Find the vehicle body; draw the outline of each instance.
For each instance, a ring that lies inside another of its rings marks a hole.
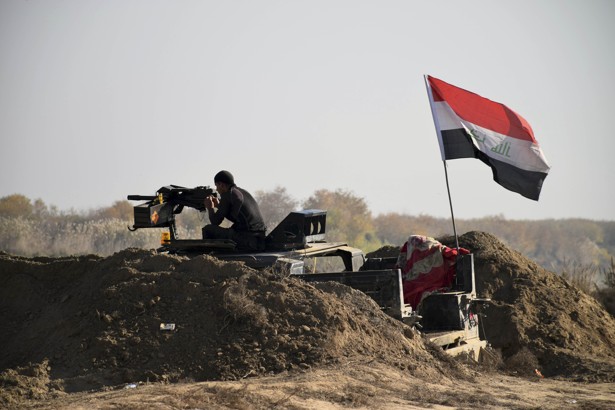
[[[134,207],[135,223],[131,230],[142,228],[169,228],[169,233],[163,233],[159,252],[190,255],[210,254],[222,260],[240,261],[255,269],[277,269],[299,279],[310,282],[335,281],[359,290],[373,298],[385,313],[420,330],[430,340],[452,355],[464,353],[477,360],[486,343],[480,336],[477,308],[481,300],[476,297],[474,270],[472,255],[461,255],[457,258],[455,279],[450,289],[444,292],[434,292],[424,297],[416,312],[404,302],[402,271],[396,266],[397,258],[366,258],[361,250],[340,242],[335,243],[325,242],[326,210],[307,210],[291,212],[266,238],[264,251],[247,252],[237,248],[236,244],[231,240],[179,239],[176,235],[174,217],[183,206],[192,206],[184,200],[181,204],[172,204],[173,194],[184,198],[194,194],[178,186],[161,187],[163,193],[179,191],[168,195],[166,199],[161,193],[153,197],[129,196],[132,200],[145,199],[149,201]],[[166,209],[161,218],[160,209]]]

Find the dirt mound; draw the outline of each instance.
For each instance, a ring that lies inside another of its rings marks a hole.
[[[499,350],[509,370],[526,375],[534,375],[535,368],[540,368],[543,375],[581,381],[615,382],[615,319],[592,297],[570,284],[560,276],[541,267],[518,252],[509,248],[493,235],[481,232],[469,232],[459,237],[459,246],[470,250],[474,256],[477,292],[479,297],[491,298],[492,302],[485,308],[481,329],[491,346]],[[386,246],[374,252],[372,257],[398,257],[399,248]],[[454,237],[438,238],[445,246],[456,247]]]
[[[400,254],[399,253],[400,248],[397,246],[386,245],[374,251],[367,253],[366,256],[368,258],[377,258],[396,257]]]
[[[431,381],[451,375],[462,376],[463,368],[443,358],[410,329],[382,313],[368,296],[337,283],[311,284],[273,272],[257,272],[240,263],[228,263],[206,256],[191,258],[163,255],[144,250],[128,249],[109,257],[23,258],[0,253],[0,384],[0,404],[10,405],[21,398],[35,398],[142,381],[229,380],[339,364],[380,362]],[[517,371],[531,373],[537,366],[545,376],[588,381],[615,382],[615,321],[597,302],[556,275],[541,268],[487,233],[471,232],[459,237],[460,245],[473,251],[479,296],[492,298],[482,322],[484,331],[491,345],[501,350],[506,363]],[[377,253],[379,257],[396,256],[397,249],[389,247]],[[440,240],[452,247],[451,237]]]
[[[229,380],[351,361],[366,362],[375,360],[404,369],[419,377],[439,377],[449,371],[448,365],[437,359],[412,330],[384,314],[372,300],[362,293],[335,283],[315,285],[269,272],[255,271],[240,263],[226,263],[206,255],[192,259],[158,254],[143,250],[129,249],[106,258],[91,256],[68,258],[23,258],[0,254],[0,330],[4,336],[0,342],[0,386],[24,397],[40,395],[40,383],[55,391],[71,392],[144,381]],[[36,392],[29,386],[38,383]]]
[[[459,245],[471,251],[474,255],[477,291],[479,295],[493,300],[485,310],[486,316],[483,320],[483,329],[487,339],[493,347],[501,349],[503,357],[511,364],[520,361],[527,364],[525,371],[533,373],[532,363],[537,362],[543,374],[548,377],[556,376],[573,380],[615,382],[615,319],[593,298],[572,285],[558,275],[548,271],[507,246],[492,235],[480,232],[469,232],[459,237]],[[453,237],[440,240],[448,246],[455,246]],[[523,371],[523,367],[516,365],[516,370]]]

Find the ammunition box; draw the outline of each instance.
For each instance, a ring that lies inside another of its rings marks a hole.
[[[144,203],[134,207],[134,228],[144,228],[165,227],[169,226],[174,217],[173,210],[173,206],[168,203],[156,204]]]

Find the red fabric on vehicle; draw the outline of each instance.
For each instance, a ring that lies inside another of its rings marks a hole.
[[[469,250],[462,248],[456,249],[445,246],[432,238],[414,235],[402,246],[397,265],[402,271],[404,302],[411,305],[415,311],[425,295],[431,292],[450,289],[455,276],[455,262],[458,254],[470,254]]]

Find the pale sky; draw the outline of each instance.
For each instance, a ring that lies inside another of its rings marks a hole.
[[[615,2],[609,0],[497,1],[361,1],[265,1],[0,0],[0,197],[19,193],[65,210],[104,207],[131,194],[152,194],[162,185],[213,185],[213,174],[224,168],[234,173],[237,184],[253,192],[283,186],[295,199],[304,200],[318,189],[345,189],[366,200],[374,215],[390,212],[450,217],[444,171],[423,77],[425,73],[509,106],[528,120],[551,167],[538,203],[496,185],[488,167],[476,159],[447,161],[455,217],[463,219],[499,215],[512,219],[583,218],[615,221],[615,139],[609,125],[615,106]]]

